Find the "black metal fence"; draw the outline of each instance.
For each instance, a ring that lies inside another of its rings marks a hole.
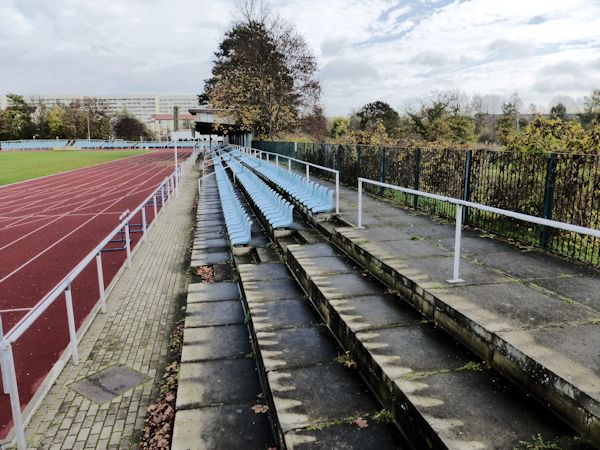
[[[358,177],[362,177],[523,213],[592,228],[600,228],[600,156],[590,155],[553,153],[549,154],[513,152],[484,149],[475,150],[375,147],[359,145],[253,141],[254,148],[290,156],[339,170],[341,183],[356,187]],[[600,268],[600,239],[520,221],[475,209],[466,209],[464,219],[466,224],[516,241],[524,245],[540,247]],[[369,186],[373,193],[392,198],[405,206],[450,219],[454,219],[455,209],[451,204]]]

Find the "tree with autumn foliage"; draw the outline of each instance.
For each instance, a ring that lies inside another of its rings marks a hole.
[[[263,3],[249,0],[238,6],[243,18],[234,23],[219,46],[212,71],[212,77],[205,81],[205,88],[201,99],[222,112],[224,117],[233,117],[244,130],[252,130],[259,136],[270,138],[301,125],[303,117],[309,117],[319,110],[320,86],[315,76],[317,69],[316,60],[304,38],[296,32],[293,26],[268,12]]]

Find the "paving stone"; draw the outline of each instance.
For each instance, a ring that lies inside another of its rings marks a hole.
[[[329,299],[330,303],[340,315],[346,324],[354,331],[376,328],[393,325],[411,325],[416,323],[422,318],[411,307],[407,306],[405,302],[391,295],[385,295],[376,294],[372,295]]]
[[[193,242],[193,249],[196,250],[215,248],[227,247],[228,243],[226,239],[222,238],[216,239],[195,239]]]
[[[265,331],[289,327],[307,326],[315,324],[317,320],[306,300],[298,298],[288,300],[282,299],[268,302],[254,303],[249,305],[253,326],[256,331]]]
[[[185,324],[186,328],[220,325],[238,324],[244,322],[244,316],[242,306],[239,301],[222,301],[218,302],[209,302],[188,304],[186,311]]]
[[[363,276],[353,272],[347,273],[327,275],[318,275],[313,277],[312,280],[319,289],[330,299],[336,298],[351,297],[371,295],[375,295],[381,292],[381,286],[368,280]]]
[[[184,342],[182,353],[181,361],[186,362],[199,361],[203,360],[241,357],[249,354],[252,350],[249,340],[248,331],[245,325],[231,325],[227,326],[196,328],[186,328],[184,334]]]
[[[302,297],[304,292],[297,286],[293,280],[289,279],[273,279],[275,280],[259,281],[249,281],[244,284],[244,293],[249,304],[260,302]]]
[[[256,333],[261,350],[261,356],[266,371],[306,366],[321,363],[328,363],[334,360],[341,350],[338,349],[326,328],[322,326],[278,329]]]
[[[256,281],[271,280],[285,278],[289,279],[291,276],[285,264],[281,263],[265,263],[261,264],[242,264],[238,265],[238,269],[242,282],[245,283],[252,281]]]
[[[361,381],[357,373],[352,376],[347,376],[350,372],[341,365],[333,363],[324,365],[318,365],[302,368],[268,372],[268,379],[277,409],[278,418],[284,432],[299,428],[349,417],[355,417],[376,411],[378,407],[368,389]]]
[[[509,283],[498,285],[470,286],[463,286],[451,288],[432,289],[431,293],[450,307],[489,332],[494,332],[553,325],[565,325],[575,323],[587,322],[600,317],[585,307],[575,304],[569,304],[538,289],[533,289],[529,286],[517,283]]]
[[[285,434],[285,438],[288,448],[303,450],[318,449],[337,449],[352,450],[381,449],[398,450],[411,448],[399,441],[398,433],[393,425],[382,425],[368,417],[368,427],[362,429],[351,423],[343,423],[338,425],[325,427],[318,429],[310,429],[291,431]]]
[[[345,259],[337,256],[331,257],[316,257],[302,256],[299,260],[309,277],[320,275],[325,275],[329,276],[331,274],[353,272],[356,268],[350,265]]]
[[[598,294],[600,291],[600,276],[589,275],[589,276],[558,277],[554,278],[547,278],[534,280],[534,283],[559,295],[587,306],[600,313],[600,297]]]
[[[357,332],[357,338],[383,370],[389,378],[408,378],[416,374],[458,369],[472,361],[476,362],[481,361],[441,330],[429,324],[419,324],[421,325],[402,326]]]
[[[103,403],[112,399],[148,379],[141,374],[134,371],[123,365],[115,365],[73,383],[69,386],[74,390],[97,403]]]
[[[172,450],[211,449],[237,450],[241,448],[256,449],[270,448],[273,444],[268,414],[256,414],[251,408],[255,403],[244,403],[228,405],[212,406],[196,409],[177,411],[174,427],[174,438],[171,446]]]
[[[532,400],[528,402],[523,400],[522,394],[500,377],[492,376],[486,370],[482,372],[468,370],[449,372],[426,377],[397,382],[403,389],[407,396],[422,414],[426,415],[443,441],[455,448],[497,448],[501,449],[520,448],[522,442],[531,442],[533,435],[540,434],[544,441],[557,442],[558,448],[571,448],[573,444],[563,447],[563,443],[568,443],[568,429],[549,413],[543,410]]]
[[[238,300],[240,297],[240,292],[237,283],[231,282],[218,282],[216,283],[193,283],[189,284],[187,302],[190,303],[194,303],[211,301],[234,300]]]
[[[341,256],[342,252],[338,250],[334,247],[329,244],[323,243],[318,244],[298,245],[290,245],[288,248],[293,251],[295,255],[299,258],[312,257],[314,258],[319,257],[324,257]]]
[[[580,273],[579,268],[574,265],[535,251],[521,251],[517,249],[510,250],[512,251],[489,253],[483,252],[477,255],[476,259],[485,265],[502,271],[521,279],[545,278],[550,277],[558,277],[564,275],[572,275]]]
[[[215,252],[213,253],[206,253],[198,255],[197,254],[197,258],[191,260],[190,265],[191,267],[195,267],[207,265],[212,265],[221,263],[229,261],[231,258],[230,252]]]
[[[181,363],[177,399],[177,411],[218,404],[244,403],[253,401],[262,390],[257,376],[248,376],[256,367],[254,359],[246,358],[212,361],[206,361],[195,363]]]

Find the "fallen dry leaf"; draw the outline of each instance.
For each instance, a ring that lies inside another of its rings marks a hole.
[[[357,425],[358,428],[364,428],[368,427],[368,422],[367,420],[362,418],[363,417],[358,417],[351,422],[356,425]]]
[[[251,408],[256,414],[263,413],[267,413],[269,409],[267,405],[258,404],[251,407]]]

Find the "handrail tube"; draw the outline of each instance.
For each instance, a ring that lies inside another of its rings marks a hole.
[[[370,184],[403,192],[405,193],[451,203],[456,205],[455,232],[455,239],[453,265],[453,278],[445,281],[451,284],[465,282],[460,276],[460,246],[462,230],[462,212],[464,207],[468,207],[509,217],[528,222],[547,226],[563,230],[596,237],[600,237],[600,230],[580,226],[537,217],[512,211],[454,198],[412,189],[408,188],[404,188],[386,183],[359,177],[358,180],[358,208],[357,227],[362,229],[362,199],[363,183]]]
[[[600,237],[600,230],[580,226],[538,217],[490,206],[463,200],[411,189],[401,187],[364,178],[357,178],[362,182],[396,190],[406,193],[421,196],[451,203],[462,206],[469,207],[518,219],[524,221],[552,227],[581,234],[584,234],[596,237]]]

